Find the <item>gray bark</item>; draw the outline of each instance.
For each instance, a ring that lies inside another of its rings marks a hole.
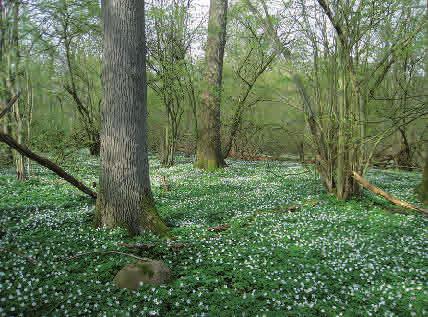
[[[138,234],[147,229],[161,235],[166,235],[167,228],[158,215],[155,207],[150,184],[147,139],[147,126],[146,122],[147,112],[146,54],[145,37],[144,1],[136,0],[106,0],[103,7],[104,27],[104,68],[103,72],[104,98],[102,113],[101,136],[101,169],[97,207],[97,215],[95,220],[97,225],[111,227],[124,227],[132,234]]]
[[[226,28],[227,0],[211,0],[210,4],[208,28],[208,33],[206,53],[206,72],[205,79],[207,87],[202,97],[202,105],[199,112],[198,121],[198,127],[197,158],[195,165],[196,167],[208,170],[213,170],[226,165],[222,155],[220,133],[220,110],[222,83],[223,61],[226,38]]]

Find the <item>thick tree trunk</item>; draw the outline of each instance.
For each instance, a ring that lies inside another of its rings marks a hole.
[[[130,0],[110,0],[105,2],[103,7],[104,27],[104,71],[103,75],[104,97],[102,112],[101,135],[101,170],[95,223],[99,226],[114,227],[124,227],[132,234],[139,234],[143,231],[148,230],[160,235],[167,235],[168,229],[158,214],[155,205],[150,186],[146,122],[147,112],[146,54],[145,35],[144,1]]]
[[[226,40],[226,30],[227,0],[211,0],[210,3],[206,57],[207,68],[205,78],[207,87],[202,96],[202,105],[200,108],[198,118],[198,132],[197,149],[195,166],[202,169],[209,170],[213,170],[225,166],[221,148],[220,129],[221,122],[220,119],[220,112],[224,48]]]

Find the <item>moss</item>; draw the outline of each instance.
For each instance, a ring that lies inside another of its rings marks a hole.
[[[215,158],[213,159],[208,159],[204,157],[199,157],[194,164],[194,167],[205,170],[211,172],[219,169],[224,167],[226,165],[220,160]]]
[[[219,163],[218,164],[217,160],[208,160],[206,161],[207,167],[205,168],[209,171],[213,171],[219,168],[220,168]]]
[[[161,237],[170,237],[170,230],[159,215],[157,210],[153,199],[150,194],[145,196],[142,200],[141,204],[142,214],[140,218],[141,226],[144,228],[146,228],[157,235]]]
[[[112,222],[114,223],[105,223],[106,221],[105,217],[103,217],[106,211],[106,205],[102,194],[100,193],[97,200],[95,213],[93,223],[95,227],[99,227],[106,225],[109,227],[120,227],[126,229],[131,236],[139,235],[144,230],[148,230],[161,237],[170,237],[169,229],[158,214],[154,201],[150,194],[146,194],[144,198],[142,199],[139,223],[129,223],[115,218]]]
[[[196,160],[194,163],[194,167],[200,169],[204,169],[203,165],[203,161],[199,160]]]

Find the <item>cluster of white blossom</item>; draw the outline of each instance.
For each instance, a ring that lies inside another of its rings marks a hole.
[[[306,316],[315,315],[417,316],[426,314],[428,264],[427,220],[418,216],[389,214],[366,200],[339,202],[325,194],[316,175],[295,163],[229,161],[227,169],[207,174],[193,168],[191,163],[179,157],[180,164],[168,169],[160,167],[158,160],[151,160],[153,190],[161,214],[173,227],[175,242],[185,244],[184,248],[174,250],[169,248],[170,242],[161,240],[149,234],[130,240],[123,230],[94,229],[91,224],[92,205],[72,188],[43,170],[35,169],[40,180],[28,186],[18,184],[11,174],[0,173],[0,183],[4,189],[0,201],[0,226],[6,230],[0,241],[0,249],[11,252],[0,252],[0,316],[41,314],[46,315],[152,316],[177,315],[213,316],[226,312],[232,315],[263,315],[273,311],[286,313],[293,312]],[[138,291],[118,290],[112,282],[115,273],[131,259],[125,257],[94,254],[69,260],[75,254],[97,250],[118,250],[118,242],[153,242],[157,247],[146,256],[160,258],[172,268],[175,279],[170,285],[157,287],[142,285]],[[374,170],[368,175],[373,182],[386,185],[389,192],[412,201],[413,193],[407,189],[418,176],[411,173],[391,173]],[[83,160],[73,167],[87,182],[96,180],[98,167],[96,160]],[[227,223],[230,228],[219,232],[207,231],[209,227]],[[171,187],[170,191],[162,191],[161,176],[165,176]]]

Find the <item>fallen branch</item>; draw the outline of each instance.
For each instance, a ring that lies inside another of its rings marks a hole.
[[[152,249],[156,246],[155,244],[151,244],[139,243],[134,244],[124,243],[118,243],[118,246],[125,247],[125,248],[134,249],[140,251],[148,251]],[[177,251],[186,247],[186,244],[182,243],[172,243],[168,245],[168,248],[174,251]]]
[[[100,255],[117,254],[126,256],[134,258],[141,261],[152,261],[152,260],[148,258],[144,258],[137,256],[136,255],[118,251],[111,250],[113,251],[94,251],[83,253],[78,254],[67,258],[62,259],[62,261],[68,261],[76,259],[80,257],[91,255]]]
[[[169,245],[170,249],[172,249],[174,251],[178,251],[182,249],[187,247],[187,244],[183,243],[171,243],[173,244]]]
[[[0,119],[5,116],[7,112],[9,112],[12,107],[18,99],[20,95],[20,93],[17,94],[11,98],[5,108],[1,111],[0,115]]]
[[[0,141],[6,144],[10,147],[18,152],[22,155],[30,159],[47,168],[69,183],[83,192],[88,195],[95,199],[97,198],[97,193],[93,191],[88,187],[71,175],[69,174],[63,169],[48,159],[37,154],[33,152],[24,145],[20,144],[10,136],[1,132],[0,133]]]
[[[377,187],[368,182],[367,180],[354,171],[353,174],[353,178],[360,184],[365,188],[377,195],[384,197],[387,200],[396,205],[401,207],[419,212],[425,215],[426,216],[428,216],[428,210],[420,208],[409,203],[398,199],[394,197]]]
[[[30,256],[26,255],[19,251],[13,250],[15,249],[7,248],[0,248],[0,252],[8,252],[13,253],[20,256],[24,258],[29,262],[34,265],[37,265],[38,263],[35,259]]]
[[[147,251],[154,248],[156,244],[135,243],[137,244],[122,243],[118,243],[118,246],[120,246],[131,249],[135,249],[141,251]]]
[[[221,225],[216,226],[212,227],[210,227],[206,230],[213,232],[219,232],[228,230],[230,227],[230,225],[228,224],[223,224]]]

